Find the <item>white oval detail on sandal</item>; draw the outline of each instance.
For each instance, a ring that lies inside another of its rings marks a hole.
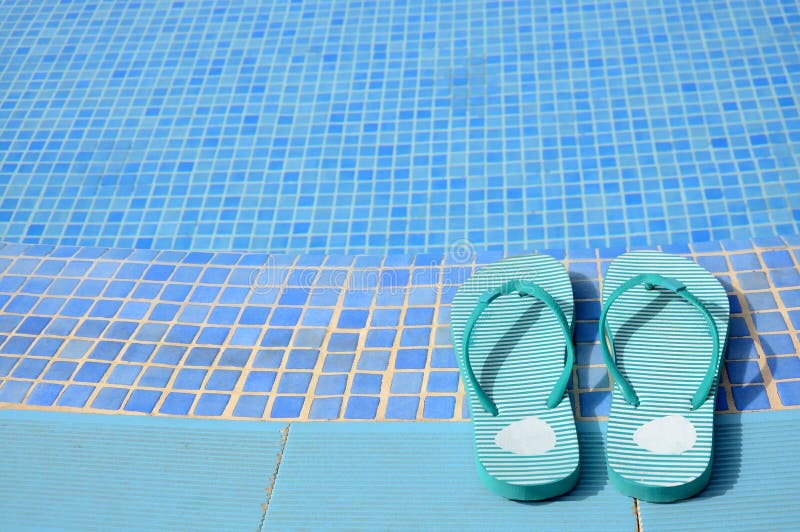
[[[556,444],[556,434],[546,421],[534,416],[511,423],[496,434],[494,441],[497,446],[506,451],[519,455],[531,456],[544,454],[554,448]]]
[[[637,428],[633,435],[634,442],[641,447],[651,452],[659,454],[680,454],[689,450],[694,446],[697,438],[696,430],[693,424],[683,416],[678,414],[672,414],[654,419]]]

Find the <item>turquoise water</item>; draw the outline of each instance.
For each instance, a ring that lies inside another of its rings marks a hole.
[[[795,1],[485,2],[472,1],[314,2],[211,1],[69,2],[16,0],[0,2],[0,239],[15,242],[159,249],[337,253],[438,252],[467,241],[476,249],[503,250],[647,245],[795,234],[800,220],[798,88],[800,84],[800,17]]]

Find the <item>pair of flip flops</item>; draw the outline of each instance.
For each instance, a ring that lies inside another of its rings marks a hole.
[[[695,495],[707,485],[711,473],[714,411],[718,376],[727,334],[730,307],[725,290],[713,275],[688,259],[653,251],[625,252],[612,262],[604,279],[600,325],[601,346],[614,386],[608,423],[606,448],[609,479],[622,493],[650,502],[669,502]],[[572,490],[579,478],[579,450],[573,411],[566,392],[576,358],[573,344],[574,304],[569,276],[562,265],[550,256],[536,254],[509,258],[482,268],[459,288],[451,307],[451,331],[458,362],[469,396],[479,477],[490,490],[513,500],[539,500],[557,496]]]

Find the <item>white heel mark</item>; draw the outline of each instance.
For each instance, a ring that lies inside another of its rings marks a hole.
[[[494,440],[496,445],[504,450],[515,454],[531,456],[544,454],[555,447],[556,441],[556,434],[547,422],[537,417],[529,417],[510,424],[497,433]]]
[[[694,425],[682,415],[673,414],[654,419],[636,429],[633,436],[634,443],[651,452],[659,454],[680,454],[689,450],[694,446],[697,436]]]

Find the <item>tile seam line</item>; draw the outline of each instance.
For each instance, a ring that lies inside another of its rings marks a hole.
[[[277,460],[269,482],[265,490],[266,497],[262,509],[261,518],[256,531],[263,531],[267,515],[270,502],[275,489],[276,483],[283,457],[288,441],[289,434],[292,422],[288,422],[284,428],[280,431],[281,437],[281,443],[280,448],[277,454]]]

